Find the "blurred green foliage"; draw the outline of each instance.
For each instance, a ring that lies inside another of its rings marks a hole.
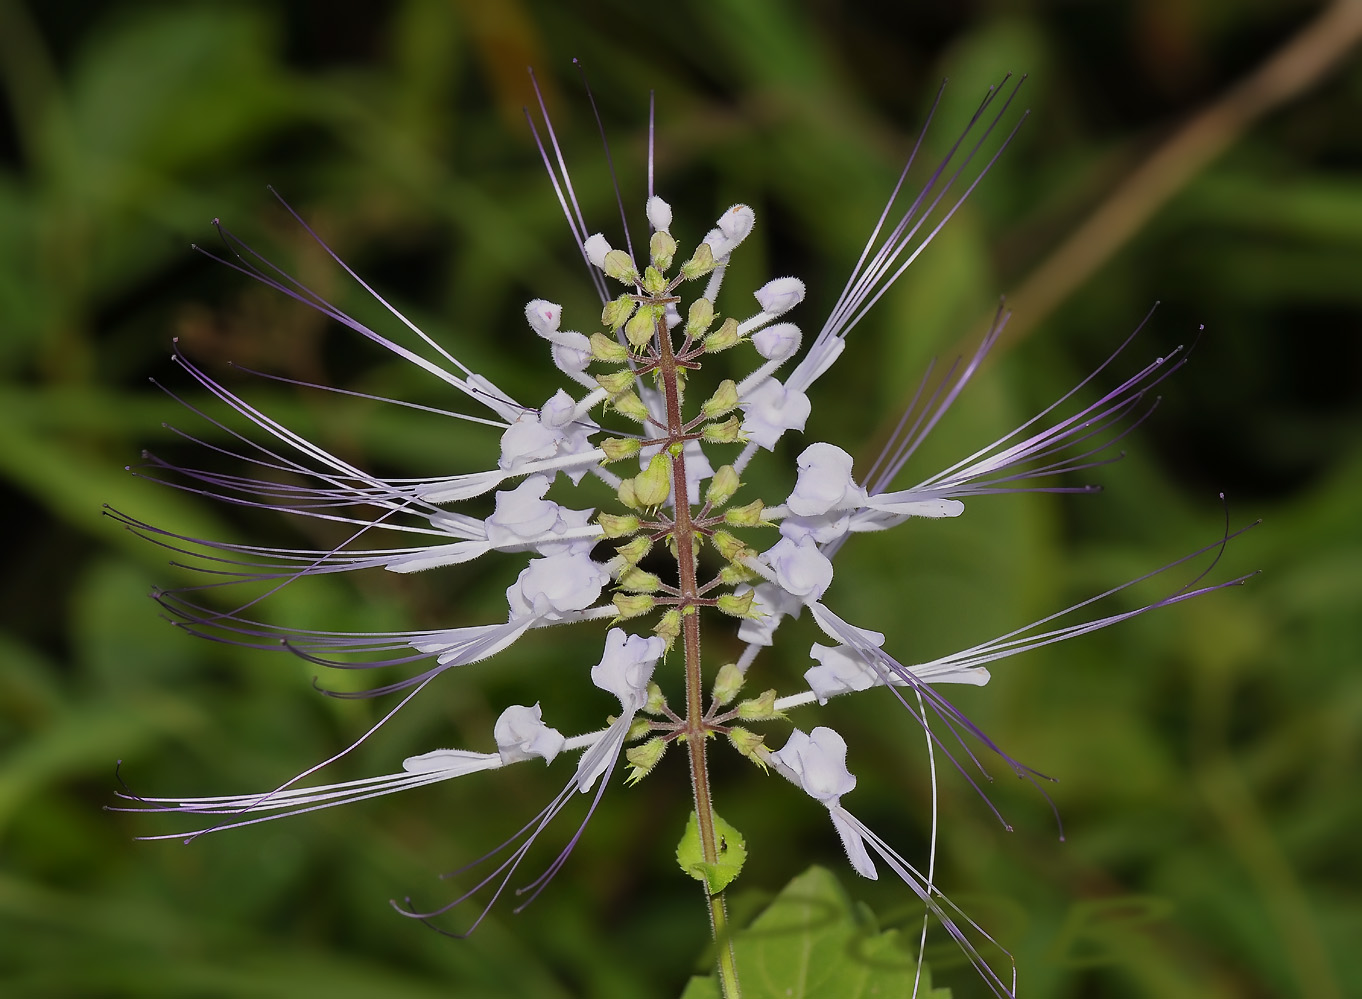
[[[213,507],[122,472],[142,447],[182,453],[162,421],[193,423],[148,377],[188,391],[167,359],[170,338],[271,412],[354,461],[401,474],[446,474],[487,464],[494,438],[232,375],[225,362],[441,405],[439,386],[308,312],[187,250],[217,216],[359,316],[378,318],[264,191],[272,182],[361,272],[464,360],[518,396],[546,397],[549,365],[524,362],[523,301],[546,295],[575,317],[594,314],[593,298],[522,120],[527,63],[537,66],[588,220],[611,231],[614,193],[571,57],[582,58],[606,120],[627,204],[640,205],[648,90],[658,97],[658,187],[675,205],[683,245],[733,200],[754,205],[760,224],[725,286],[732,297],[780,272],[806,278],[805,328],[833,302],[943,76],[952,78],[928,146],[941,150],[989,82],[1023,69],[1032,119],[973,199],[863,327],[815,394],[810,433],[870,458],[929,360],[982,333],[982,319],[1171,131],[1277,48],[1318,9],[1298,0],[1045,4],[838,5],[745,0],[666,5],[410,0],[398,4],[0,2],[0,462],[8,524],[0,621],[0,989],[10,996],[676,996],[700,963],[706,934],[700,897],[671,857],[689,807],[679,758],[633,789],[613,788],[560,878],[522,915],[504,903],[468,942],[450,941],[395,916],[386,899],[448,897],[434,874],[463,865],[511,833],[561,786],[564,771],[526,768],[195,841],[141,844],[147,818],[109,814],[116,759],[137,792],[204,794],[263,790],[338,750],[373,722],[380,705],[318,697],[306,662],[195,641],[161,622],[146,592],[193,578],[99,514],[101,502],[191,535],[298,540],[281,518]],[[834,605],[890,634],[888,647],[909,662],[989,638],[1180,556],[1222,531],[1224,488],[1232,524],[1267,522],[1229,547],[1221,572],[1264,571],[1251,584],[1003,664],[987,688],[958,692],[957,703],[1012,754],[1050,775],[1066,841],[1036,790],[1007,780],[989,791],[1017,831],[1007,834],[957,773],[943,772],[940,884],[1016,955],[1024,994],[1038,997],[1235,997],[1362,995],[1358,769],[1362,736],[1362,391],[1361,63],[1350,57],[1299,98],[1255,123],[1062,304],[994,360],[917,459],[924,476],[1017,425],[1087,373],[1162,299],[1129,364],[1196,337],[1195,355],[1094,496],[980,499],[959,522],[921,524],[848,547],[840,557]],[[589,636],[554,637],[441,681],[334,778],[392,771],[402,756],[444,744],[486,749],[491,721],[506,702],[543,700],[558,718],[593,723],[608,706],[581,679],[596,656]],[[734,903],[747,913],[809,863],[823,861],[892,928],[920,920],[902,885],[853,879],[822,809],[720,753],[717,801],[753,849]],[[320,579],[272,601],[271,619],[312,626],[444,626],[497,619],[515,569],[507,561],[429,578]],[[846,804],[910,857],[927,842],[929,789],[921,735],[888,697],[828,706],[861,783]],[[934,980],[967,998],[983,988],[948,946],[933,951]],[[766,666],[798,682],[806,626]]]

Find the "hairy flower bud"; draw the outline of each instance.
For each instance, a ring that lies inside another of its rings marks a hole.
[[[656,454],[651,458],[647,467],[634,479],[636,500],[645,508],[653,508],[661,505],[671,493],[671,456],[664,451]]]
[[[721,382],[712,396],[702,405],[700,413],[704,419],[711,420],[731,411],[738,406],[738,398],[735,381],[726,379]]]
[[[734,663],[728,663],[721,667],[716,675],[712,689],[711,696],[716,705],[723,706],[731,702],[741,690],[745,679],[742,670]]]
[[[625,336],[629,343],[636,349],[640,350],[650,343],[656,331],[659,314],[656,306],[642,305],[638,309],[625,325]]]
[[[595,376],[596,383],[612,396],[619,395],[627,390],[632,384],[635,378],[635,372],[626,368],[617,371]]]
[[[749,618],[754,616],[753,606],[754,592],[750,590],[742,594],[726,593],[717,598],[716,607],[720,612],[734,617]]]
[[[653,265],[659,272],[665,272],[672,264],[677,247],[676,240],[666,231],[661,230],[654,232],[650,240],[650,258]]]
[[[743,506],[731,508],[725,511],[724,518],[726,525],[737,527],[753,527],[762,525],[761,517],[765,506],[763,500],[757,499]]]
[[[768,721],[782,719],[786,717],[784,713],[775,708],[776,692],[773,688],[762,693],[759,697],[742,702],[737,706],[738,718],[749,721]]]
[[[607,438],[601,442],[599,446],[605,455],[605,461],[609,463],[637,455],[641,449],[641,444],[638,440],[630,438]]]
[[[653,770],[664,754],[669,744],[663,737],[655,737],[639,745],[631,747],[626,751],[625,756],[631,768],[626,779],[626,785],[635,785]]]
[[[706,336],[704,342],[704,348],[706,352],[713,353],[728,349],[739,343],[743,338],[739,331],[737,320],[730,317],[723,322],[718,330]]]
[[[707,274],[715,268],[716,262],[713,252],[708,243],[700,243],[691,258],[681,265],[680,273],[684,280],[692,280]]]
[[[741,726],[731,726],[727,733],[728,741],[739,754],[749,759],[761,768],[763,772],[767,772],[768,768],[765,758],[769,755],[764,745],[764,737]]]
[[[635,565],[643,559],[651,548],[653,541],[645,535],[636,538],[617,549],[617,558],[621,559],[625,565]],[[637,518],[626,518],[633,520],[637,523]]]
[[[601,320],[603,324],[612,330],[618,330],[636,310],[638,304],[629,294],[624,294],[607,303],[602,309]],[[605,361],[609,358],[600,358]]]
[[[636,594],[616,593],[611,600],[616,612],[616,620],[621,621],[641,616],[651,612],[655,606],[655,599],[647,594]]]
[[[641,423],[649,418],[648,411],[637,394],[632,391],[627,391],[611,398],[610,405],[622,415]]]
[[[674,607],[664,611],[653,630],[655,635],[663,639],[668,650],[681,633],[681,619],[680,612]]]
[[[709,329],[715,317],[713,305],[708,299],[700,298],[692,302],[688,310],[685,332],[687,337],[696,338],[704,335]]]
[[[589,339],[590,351],[593,359],[610,364],[623,364],[629,359],[629,351],[624,345],[600,332],[594,332]]]
[[[716,507],[723,506],[736,492],[741,485],[738,474],[732,465],[723,465],[715,472],[706,493],[706,501]]]
[[[720,423],[711,423],[704,426],[701,431],[702,439],[709,443],[736,443],[744,440],[742,432],[742,420],[738,417],[734,416]]]
[[[645,269],[642,281],[643,290],[648,294],[654,296],[660,295],[665,291],[667,283],[665,278],[657,266],[649,264]],[[655,234],[667,240],[666,234]]]
[[[661,580],[657,575],[640,569],[633,565],[627,565],[618,576],[618,585],[623,590],[636,593],[653,593],[662,587]]]
[[[605,254],[602,263],[602,268],[608,276],[622,283],[629,284],[636,284],[640,281],[637,269],[628,254],[624,250],[613,249]]]

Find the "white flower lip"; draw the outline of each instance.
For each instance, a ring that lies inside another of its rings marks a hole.
[[[842,796],[854,789],[857,782],[846,766],[847,744],[840,734],[828,727],[816,727],[808,735],[795,727],[782,750],[771,754],[772,759],[793,775],[792,779],[807,793],[828,807],[835,807]]]
[[[817,517],[845,507],[861,505],[865,498],[864,492],[857,487],[852,477],[853,459],[844,449],[822,442],[810,445],[797,458],[798,478],[794,489],[785,504],[796,516]]]
[[[549,764],[563,750],[566,739],[559,731],[543,724],[541,706],[537,702],[534,706],[512,705],[504,710],[495,723],[494,736],[502,763],[512,763],[540,756]]]

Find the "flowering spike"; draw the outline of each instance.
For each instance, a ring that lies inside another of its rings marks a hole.
[[[1029,781],[1043,777],[1009,756],[937,691],[945,683],[984,685],[998,661],[1244,581],[1204,584],[1205,571],[1160,601],[1099,617],[1054,624],[1110,592],[976,646],[921,663],[894,658],[881,634],[838,617],[833,558],[850,536],[962,515],[967,498],[1018,491],[1081,492],[1053,477],[1090,468],[1153,408],[1145,395],[1185,361],[1181,349],[1150,362],[1087,406],[1071,402],[1093,375],[1013,432],[906,489],[894,483],[979,368],[1008,321],[1001,308],[974,355],[923,386],[882,455],[859,481],[847,450],[818,440],[798,454],[793,488],[778,507],[763,497],[729,508],[749,461],[811,418],[810,387],[842,354],[851,331],[963,202],[1009,137],[1000,126],[1013,92],[990,91],[968,128],[905,208],[896,208],[907,167],[836,304],[810,343],[785,316],[806,300],[798,278],[776,277],[753,293],[761,312],[715,325],[714,304],[733,255],[756,225],[753,210],[739,203],[724,212],[671,281],[677,251],[670,206],[653,192],[650,128],[647,218],[652,231],[641,276],[625,217],[623,251],[589,230],[551,125],[532,129],[570,229],[587,262],[606,333],[565,330],[562,305],[535,297],[523,315],[567,382],[539,406],[516,401],[395,310],[318,239],[323,251],[387,312],[396,335],[365,327],[223,229],[231,266],[316,310],[482,407],[475,415],[350,393],[485,429],[489,465],[422,480],[380,477],[315,444],[219,384],[177,351],[174,361],[202,390],[259,431],[255,442],[213,418],[220,455],[263,471],[259,477],[177,466],[149,455],[145,468],[190,492],[323,521],[334,548],[280,548],[187,538],[111,511],[124,526],[196,561],[220,583],[257,582],[271,592],[308,577],[346,571],[433,572],[496,553],[510,553],[520,570],[491,621],[441,629],[371,634],[292,629],[249,617],[256,596],[233,608],[200,606],[183,591],[154,595],[174,622],[197,634],[247,647],[283,649],[316,664],[349,671],[382,670],[385,680],[365,690],[327,690],[338,698],[407,692],[375,726],[326,763],[352,752],[439,674],[483,661],[550,627],[608,627],[591,683],[618,700],[620,711],[595,730],[569,738],[544,722],[539,704],[509,706],[497,719],[485,750],[437,749],[404,759],[400,772],[336,784],[308,785],[317,766],[265,794],[189,799],[135,799],[134,809],[229,817],[211,829],[235,827],[525,762],[581,752],[569,782],[502,850],[510,855],[472,890],[500,896],[537,838],[573,798],[592,791],[589,818],[624,755],[631,784],[653,770],[669,742],[686,741],[696,807],[677,859],[714,894],[732,880],[746,855],[741,836],[713,810],[705,747],[721,732],[740,755],[780,773],[826,808],[854,869],[868,879],[892,869],[954,937],[997,996],[1016,994],[980,957],[938,889],[840,804],[855,785],[842,736],[828,728],[796,729],[777,753],[737,721],[767,721],[869,689],[894,698],[922,727],[935,754],[968,773],[971,737]],[[732,708],[761,649],[772,644],[783,621],[805,611],[830,644],[813,643],[802,691],[780,697],[771,689]],[[749,338],[760,360],[740,381],[710,379],[696,390],[708,398],[696,413],[685,398],[686,380],[706,377],[702,354],[726,350]],[[716,661],[699,639],[719,624],[747,647],[713,677],[709,709],[702,704],[703,664]],[[669,709],[652,674],[679,639],[685,717]],[[781,539],[760,553],[724,528],[751,528],[778,523]],[[553,877],[582,833],[580,827],[546,871],[523,888],[530,902]],[[710,466],[709,445],[750,442],[730,464]],[[723,562],[716,576],[701,579],[707,538]],[[683,310],[679,283],[707,275],[709,280]],[[652,615],[652,634],[630,634],[614,625]],[[634,476],[621,478],[608,463],[645,456]],[[615,501],[597,514],[598,479],[615,490]],[[591,500],[571,502],[567,492],[590,475]],[[608,302],[607,276],[630,287]],[[606,562],[593,559],[604,539],[617,547]],[[731,959],[724,992],[738,993]],[[592,361],[610,366],[594,379],[585,372]],[[494,510],[460,503],[487,496]],[[623,419],[644,425],[641,433],[618,428]]]

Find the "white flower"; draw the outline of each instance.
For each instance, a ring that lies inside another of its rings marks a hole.
[[[613,627],[607,634],[602,661],[590,671],[592,680],[598,687],[615,695],[620,701],[623,709],[631,714],[643,705],[646,698],[647,687],[657,662],[665,650],[665,643],[657,636],[646,638],[628,633]]]
[[[752,442],[770,451],[787,430],[803,430],[811,411],[811,402],[803,392],[783,385],[775,378],[767,378],[743,397],[740,406],[744,414],[743,431]]]
[[[344,670],[415,667],[409,676],[339,697],[407,693],[377,724],[327,764],[352,751],[443,672],[484,661],[544,628],[610,626],[589,679],[621,707],[599,730],[568,738],[544,722],[539,703],[506,707],[494,725],[495,753],[442,748],[404,759],[401,773],[316,787],[293,787],[325,763],[264,795],[137,800],[144,809],[231,817],[213,830],[254,822],[580,750],[574,772],[557,796],[494,855],[510,854],[483,883],[501,894],[533,844],[570,800],[591,790],[590,817],[632,735],[631,780],[646,776],[668,745],[686,741],[698,816],[709,812],[705,743],[724,733],[743,754],[770,765],[826,808],[855,870],[877,878],[876,858],[896,872],[937,916],[996,991],[1012,992],[981,960],[938,890],[840,804],[855,787],[844,738],[830,728],[796,729],[777,753],[734,720],[765,722],[841,695],[892,696],[939,746],[933,718],[981,743],[1024,777],[1036,775],[997,746],[934,688],[941,683],[985,684],[991,663],[1231,584],[1196,585],[1134,610],[1060,626],[1056,619],[1091,605],[1091,600],[962,651],[915,664],[891,655],[884,635],[838,617],[833,558],[849,537],[920,520],[960,516],[967,497],[1016,491],[1085,489],[1051,482],[1057,474],[1082,469],[1147,411],[1142,394],[1182,363],[1159,358],[1092,405],[1058,416],[1073,392],[1011,433],[907,489],[894,485],[923,440],[961,393],[1007,321],[1001,312],[974,357],[922,391],[868,476],[858,482],[849,452],[822,440],[802,448],[784,505],[738,492],[747,464],[810,419],[809,387],[843,354],[847,336],[974,188],[966,169],[984,144],[960,142],[900,215],[895,207],[902,179],[835,306],[809,344],[795,322],[774,322],[805,302],[805,285],[794,276],[772,279],[753,293],[761,311],[742,322],[714,314],[731,255],[755,229],[753,209],[734,204],[697,247],[682,250],[671,236],[672,208],[648,186],[649,266],[640,275],[626,229],[626,252],[589,230],[551,133],[544,160],[604,310],[600,335],[563,329],[563,306],[539,297],[526,304],[524,340],[549,354],[566,381],[537,410],[511,397],[390,306],[322,244],[324,250],[389,312],[403,339],[372,330],[305,288],[224,231],[238,268],[321,312],[441,382],[475,410],[467,413],[395,401],[485,435],[485,466],[420,479],[379,477],[322,448],[229,391],[177,353],[177,364],[225,408],[255,425],[264,439],[239,457],[264,471],[259,479],[150,460],[151,467],[197,493],[324,521],[334,548],[273,548],[184,537],[118,514],[125,525],[178,551],[201,555],[212,572],[281,588],[307,576],[379,568],[398,573],[448,567],[497,551],[531,555],[506,593],[506,620],[419,631],[360,633],[285,628],[249,616],[255,597],[234,610],[202,607],[180,592],[155,594],[171,618],[194,632],[246,646],[285,649],[313,663]],[[781,623],[806,608],[831,644],[813,644],[805,691],[730,704],[761,650],[772,645]],[[717,659],[696,642],[720,621],[713,608],[738,616],[737,637],[746,646],[735,664],[718,671],[727,691],[704,706],[703,670]],[[727,349],[753,367],[722,386],[698,384],[715,371],[706,354]],[[531,900],[563,863],[577,835],[528,888]],[[685,684],[685,717],[667,706],[662,686]],[[1002,119],[987,112],[995,94],[972,121],[988,136]],[[674,669],[653,680],[668,647],[680,641]],[[760,554],[757,531],[774,523],[781,536]],[[585,667],[551,655],[554,679]],[[567,493],[584,486],[590,499],[569,501]],[[696,415],[696,398],[717,400]]]
[[[532,560],[506,592],[513,620],[528,617],[536,617],[582,610],[593,605],[610,578],[607,571],[585,554],[568,552]]]
[[[566,739],[559,731],[543,724],[541,706],[537,703],[532,706],[512,705],[503,711],[494,726],[494,736],[502,763],[510,763],[541,756],[549,764],[563,749]]]
[[[815,443],[806,448],[797,458],[798,476],[795,487],[785,503],[792,513],[804,517],[817,517],[833,511],[861,505],[866,495],[852,480],[852,457],[843,449],[827,443]]]
[[[797,541],[784,537],[762,556],[775,571],[777,582],[782,589],[805,602],[819,601],[831,584],[833,577],[833,568],[831,562],[819,549],[816,543],[810,538],[802,538]]]

